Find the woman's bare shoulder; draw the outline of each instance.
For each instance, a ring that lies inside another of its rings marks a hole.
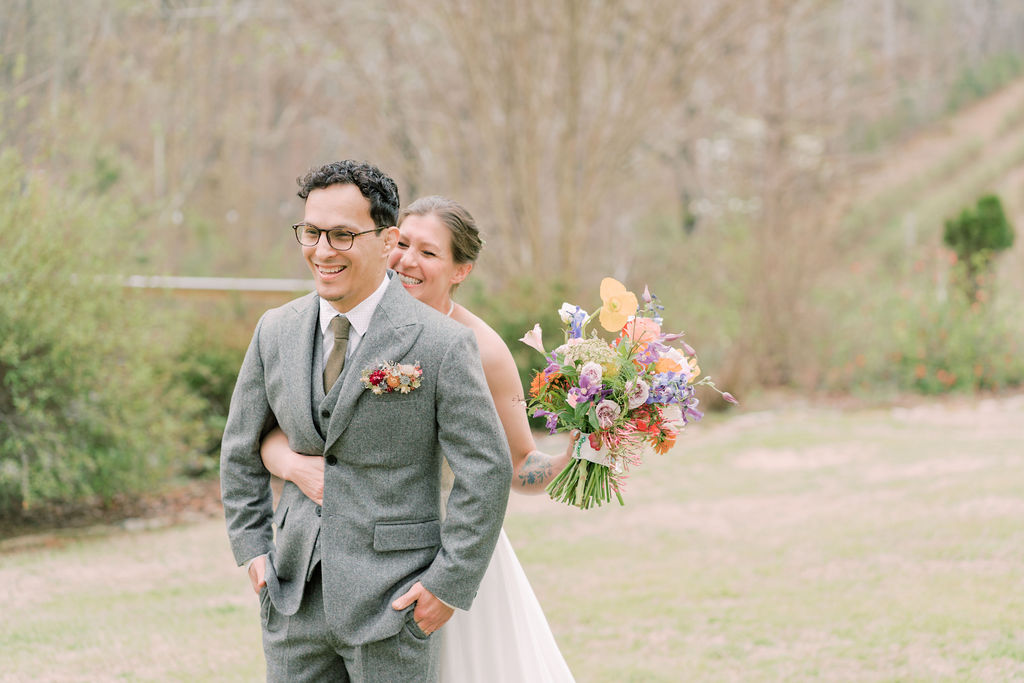
[[[507,345],[498,333],[493,330],[487,323],[464,307],[460,307],[459,314],[455,319],[468,327],[475,335],[483,365],[486,370],[499,367],[510,362],[514,363],[511,353]]]

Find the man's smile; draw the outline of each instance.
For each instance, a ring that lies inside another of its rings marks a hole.
[[[329,265],[315,264],[317,271],[322,278],[331,278],[339,274],[348,267],[347,266],[339,265]]]

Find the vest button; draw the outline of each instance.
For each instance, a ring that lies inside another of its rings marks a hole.
[[[337,459],[335,455],[331,454],[331,455],[326,456],[325,461],[328,465],[333,466],[337,464]]]
[[[317,517],[321,517],[322,511],[322,510],[321,506],[316,506],[315,510],[316,514]]]
[[[330,410],[325,408],[321,412],[321,416],[326,419],[330,417]]]

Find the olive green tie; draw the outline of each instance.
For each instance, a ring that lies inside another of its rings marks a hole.
[[[324,371],[324,390],[327,394],[340,375],[344,366],[350,327],[350,322],[346,317],[339,315],[333,318],[329,325],[329,330],[334,334],[334,345],[326,361]]]

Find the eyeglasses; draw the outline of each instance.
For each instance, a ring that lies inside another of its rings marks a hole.
[[[379,231],[380,228],[354,233],[342,228],[322,229],[308,223],[300,222],[292,226],[297,240],[302,246],[311,247],[318,245],[321,234],[326,234],[328,243],[334,250],[343,251],[350,250],[353,245],[355,237]]]

